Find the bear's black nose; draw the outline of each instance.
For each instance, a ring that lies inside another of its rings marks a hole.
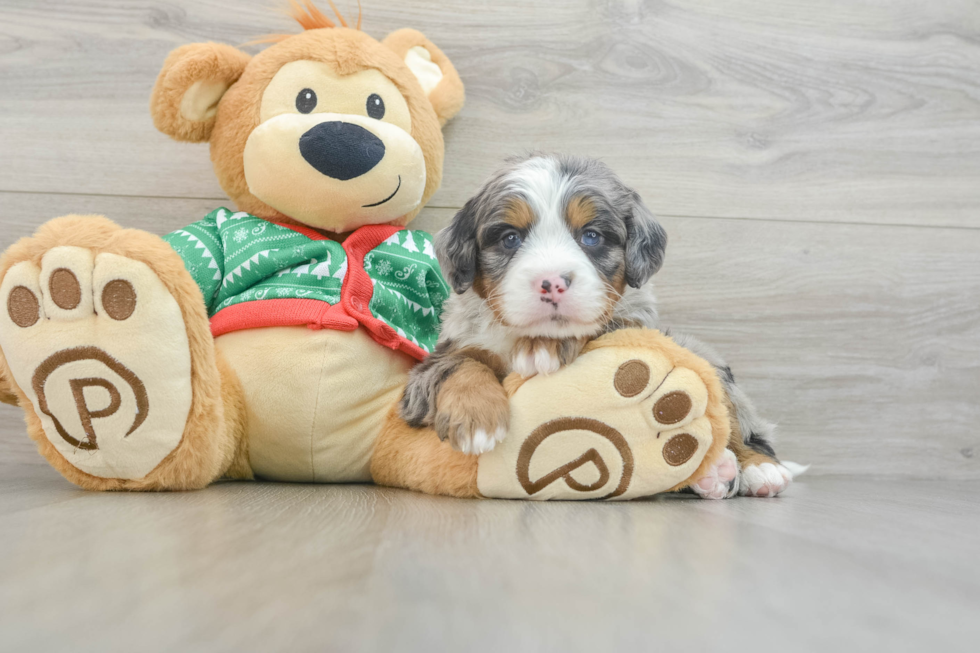
[[[300,152],[305,160],[318,171],[329,177],[344,181],[360,176],[374,168],[382,159],[385,153],[385,146],[382,140],[363,127],[352,123],[333,121],[318,124],[302,135],[299,141]]]

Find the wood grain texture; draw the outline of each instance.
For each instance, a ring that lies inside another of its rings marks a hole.
[[[980,573],[975,562],[980,540],[978,482],[881,481],[829,478],[804,480],[779,499],[737,499],[721,502],[677,499],[611,504],[454,500],[372,487],[231,483],[183,494],[96,494],[77,491],[48,469],[0,466],[0,649],[49,651],[302,650],[333,651],[584,651],[625,650],[758,651],[763,642],[791,642],[793,651],[827,651],[844,642],[853,650],[968,651],[980,635]]]
[[[788,459],[813,465],[812,474],[868,474],[926,478],[980,478],[980,255],[980,230],[699,218],[662,218],[670,238],[665,266],[656,278],[664,327],[696,335],[718,348],[763,413],[780,424],[779,454]],[[2,249],[17,235],[27,235],[44,220],[68,211],[101,212],[124,224],[162,234],[199,218],[217,205],[204,200],[176,200],[0,193],[0,213],[17,217],[0,227],[13,236],[0,238]],[[37,462],[15,410],[4,406],[0,410],[0,458]],[[453,211],[427,208],[413,225],[434,232],[448,223]]]
[[[125,227],[142,229],[158,235],[164,235],[201,218],[221,206],[233,208],[230,200],[163,198],[42,193],[14,193],[0,191],[0,253],[19,238],[29,236],[46,221],[66,214],[103,215]],[[412,223],[412,227],[435,232],[447,224],[455,211],[426,207]]]
[[[756,2],[465,3],[465,12],[450,2],[377,3],[366,6],[366,28],[377,36],[407,24],[422,28],[453,57],[468,86],[468,106],[447,131],[447,171],[442,190],[413,226],[436,231],[504,156],[535,147],[603,155],[664,219],[672,241],[659,283],[664,322],[702,337],[722,350],[762,410],[782,424],[781,455],[814,465],[813,474],[870,473],[916,477],[980,478],[980,221],[980,140],[979,12],[968,2],[795,2],[774,7]],[[187,41],[214,39],[240,44],[261,33],[294,29],[270,2],[147,2],[7,2],[0,12],[0,143],[0,249],[29,234],[47,218],[71,212],[105,214],[125,225],[166,234],[226,202],[211,172],[206,146],[174,143],[154,131],[145,105],[159,65],[168,50]],[[15,409],[0,406],[0,458],[40,464]]]
[[[727,358],[738,380],[765,415],[780,424],[779,454],[787,459],[814,464],[814,472],[953,478],[980,478],[980,400],[980,231],[972,230],[684,218],[663,220],[672,240],[658,284],[662,323],[681,332],[690,332],[716,347]]]
[[[780,454],[814,468],[780,499],[706,502],[673,497],[614,505],[452,500],[366,486],[225,483],[187,494],[90,494],[75,489],[38,456],[16,408],[0,404],[0,650],[157,651],[218,649],[440,651],[757,650],[772,643],[807,652],[848,645],[861,650],[972,650],[978,640],[980,513],[980,196],[980,14],[973,0],[792,0],[788,2],[661,0],[567,1],[367,0],[364,28],[375,37],[406,25],[423,30],[453,58],[467,86],[467,108],[447,129],[447,166],[442,188],[413,226],[435,232],[504,157],[534,148],[602,156],[661,214],[671,240],[658,286],[664,324],[702,337],[723,353],[763,413],[781,423]],[[296,30],[276,0],[6,0],[0,8],[0,251],[58,214],[95,213],[162,235],[227,202],[212,173],[206,145],[177,144],[154,131],[147,107],[150,88],[168,50],[191,41],[242,43],[265,33]]]
[[[977,226],[980,201],[980,15],[973,0],[936,1],[819,0],[770,3],[748,0],[719,2],[614,0],[528,3],[521,0],[476,3],[465,0],[373,0],[365,5],[365,30],[378,37],[405,25],[422,29],[452,57],[467,86],[468,106],[447,131],[448,155],[445,182],[431,204],[456,208],[503,158],[535,147],[602,156],[660,212],[667,215]],[[5,3],[0,22],[0,190],[87,193],[221,199],[223,195],[211,173],[206,146],[173,143],[153,130],[147,108],[149,91],[167,51],[188,41],[213,40],[241,43],[268,32],[296,30],[287,18],[275,12],[279,0],[228,1],[18,0]]]

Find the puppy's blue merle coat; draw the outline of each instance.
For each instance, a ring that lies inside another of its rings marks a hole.
[[[524,376],[552,373],[575,359],[587,341],[613,329],[628,327],[659,328],[651,278],[661,268],[668,236],[639,196],[600,161],[578,157],[538,154],[512,161],[491,177],[436,238],[436,249],[444,273],[456,294],[447,301],[440,340],[435,352],[413,370],[401,404],[402,415],[412,427],[434,426],[441,437],[463,452],[477,454],[490,450],[506,433],[509,408],[499,381],[513,370]],[[716,366],[732,407],[733,435],[730,447],[743,467],[743,493],[753,493],[752,484],[774,495],[784,487],[791,475],[780,466],[770,443],[774,426],[761,419],[718,354],[690,336],[675,336],[676,340]],[[729,489],[730,496],[739,489],[737,476]]]

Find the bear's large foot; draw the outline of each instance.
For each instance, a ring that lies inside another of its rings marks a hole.
[[[554,499],[628,499],[693,485],[701,497],[720,498],[734,494],[731,481],[737,477],[737,467],[726,448],[730,430],[721,387],[710,365],[656,331],[626,330],[609,334],[591,343],[577,361],[552,375],[520,381],[511,376],[507,382],[511,395],[511,422],[507,438],[492,451],[479,457],[478,488],[484,496],[506,498]]]
[[[206,351],[193,361],[189,334],[180,304],[148,263],[114,253],[109,242],[98,249],[63,245],[44,250],[42,242],[20,242],[7,255],[23,259],[10,265],[0,283],[0,344],[9,372],[26,399],[29,430],[43,453],[69,480],[89,489],[179,489],[204,486],[216,476],[216,458],[228,457],[206,442],[204,433],[185,433],[191,421],[195,431],[217,427],[220,415],[213,401],[195,401],[191,367],[198,366],[205,376],[218,380],[212,351]],[[145,246],[135,248],[144,255],[177,258],[164,242],[142,232],[126,232]],[[103,220],[94,225],[118,239],[122,231]],[[89,223],[78,221],[83,230],[93,228]]]

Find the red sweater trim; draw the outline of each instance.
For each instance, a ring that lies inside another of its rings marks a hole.
[[[262,327],[306,325],[313,329],[330,328],[349,331],[356,329],[358,325],[357,320],[343,313],[339,304],[335,306],[320,300],[311,299],[287,298],[249,301],[227,307],[214,315],[210,320],[211,334],[215,337],[234,331]]]
[[[362,325],[376,342],[391,349],[402,352],[418,360],[424,359],[428,354],[418,346],[400,335],[390,326],[372,315],[369,308],[373,293],[373,282],[363,267],[364,256],[402,228],[388,225],[369,225],[359,229],[349,236],[342,245],[347,255],[348,269],[342,286],[340,303],[335,305],[319,300],[292,298],[257,300],[232,305],[216,313],[210,321],[212,335],[216,337],[234,331],[261,327],[306,325],[313,330],[324,328],[351,331]],[[323,240],[327,237],[310,229],[289,225],[281,225],[317,240]]]

